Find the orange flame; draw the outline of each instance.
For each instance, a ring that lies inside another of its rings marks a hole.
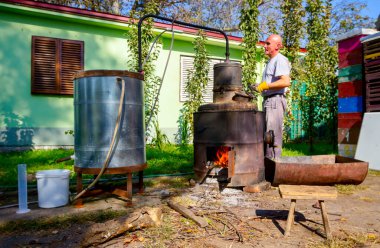
[[[227,147],[219,147],[216,153],[216,160],[214,161],[214,165],[224,168],[227,168],[228,166],[228,154],[229,148]]]

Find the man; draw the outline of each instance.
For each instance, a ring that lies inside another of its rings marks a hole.
[[[267,144],[265,148],[265,156],[271,159],[275,159],[281,157],[282,147],[283,125],[284,116],[287,106],[285,95],[286,88],[290,86],[290,73],[291,67],[287,58],[280,53],[280,49],[282,48],[282,40],[280,36],[276,34],[271,34],[264,43],[265,54],[269,56],[269,60],[264,70],[261,84],[255,86],[255,90],[262,94],[264,98],[263,105],[263,110],[265,114],[266,132],[273,129],[274,135],[274,140],[273,144]]]

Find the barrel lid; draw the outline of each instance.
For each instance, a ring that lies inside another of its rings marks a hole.
[[[240,67],[241,69],[242,65],[240,63],[234,62],[224,62],[220,63],[214,64],[214,68],[223,67]]]
[[[127,71],[128,70],[88,70],[84,71],[77,71],[74,75],[74,79],[76,79],[86,77],[94,77],[109,76],[128,77],[135,78],[140,80],[144,80],[144,75],[140,73]]]

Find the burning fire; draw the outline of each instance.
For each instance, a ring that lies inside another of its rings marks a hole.
[[[224,168],[227,168],[228,166],[228,156],[229,148],[227,147],[219,147],[216,153],[216,160],[214,161],[214,165],[217,166]]]

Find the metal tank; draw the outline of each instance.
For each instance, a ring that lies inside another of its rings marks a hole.
[[[75,125],[74,131],[75,135],[75,167],[83,170],[87,172],[92,171],[97,172],[103,165],[106,159],[112,139],[117,119],[122,88],[122,83],[125,83],[125,96],[121,113],[120,128],[120,134],[115,141],[115,149],[106,172],[113,174],[134,171],[138,171],[146,167],[146,158],[144,124],[143,95],[143,76],[140,74],[126,71],[110,70],[96,70],[92,71],[83,71],[75,74],[74,99]]]

